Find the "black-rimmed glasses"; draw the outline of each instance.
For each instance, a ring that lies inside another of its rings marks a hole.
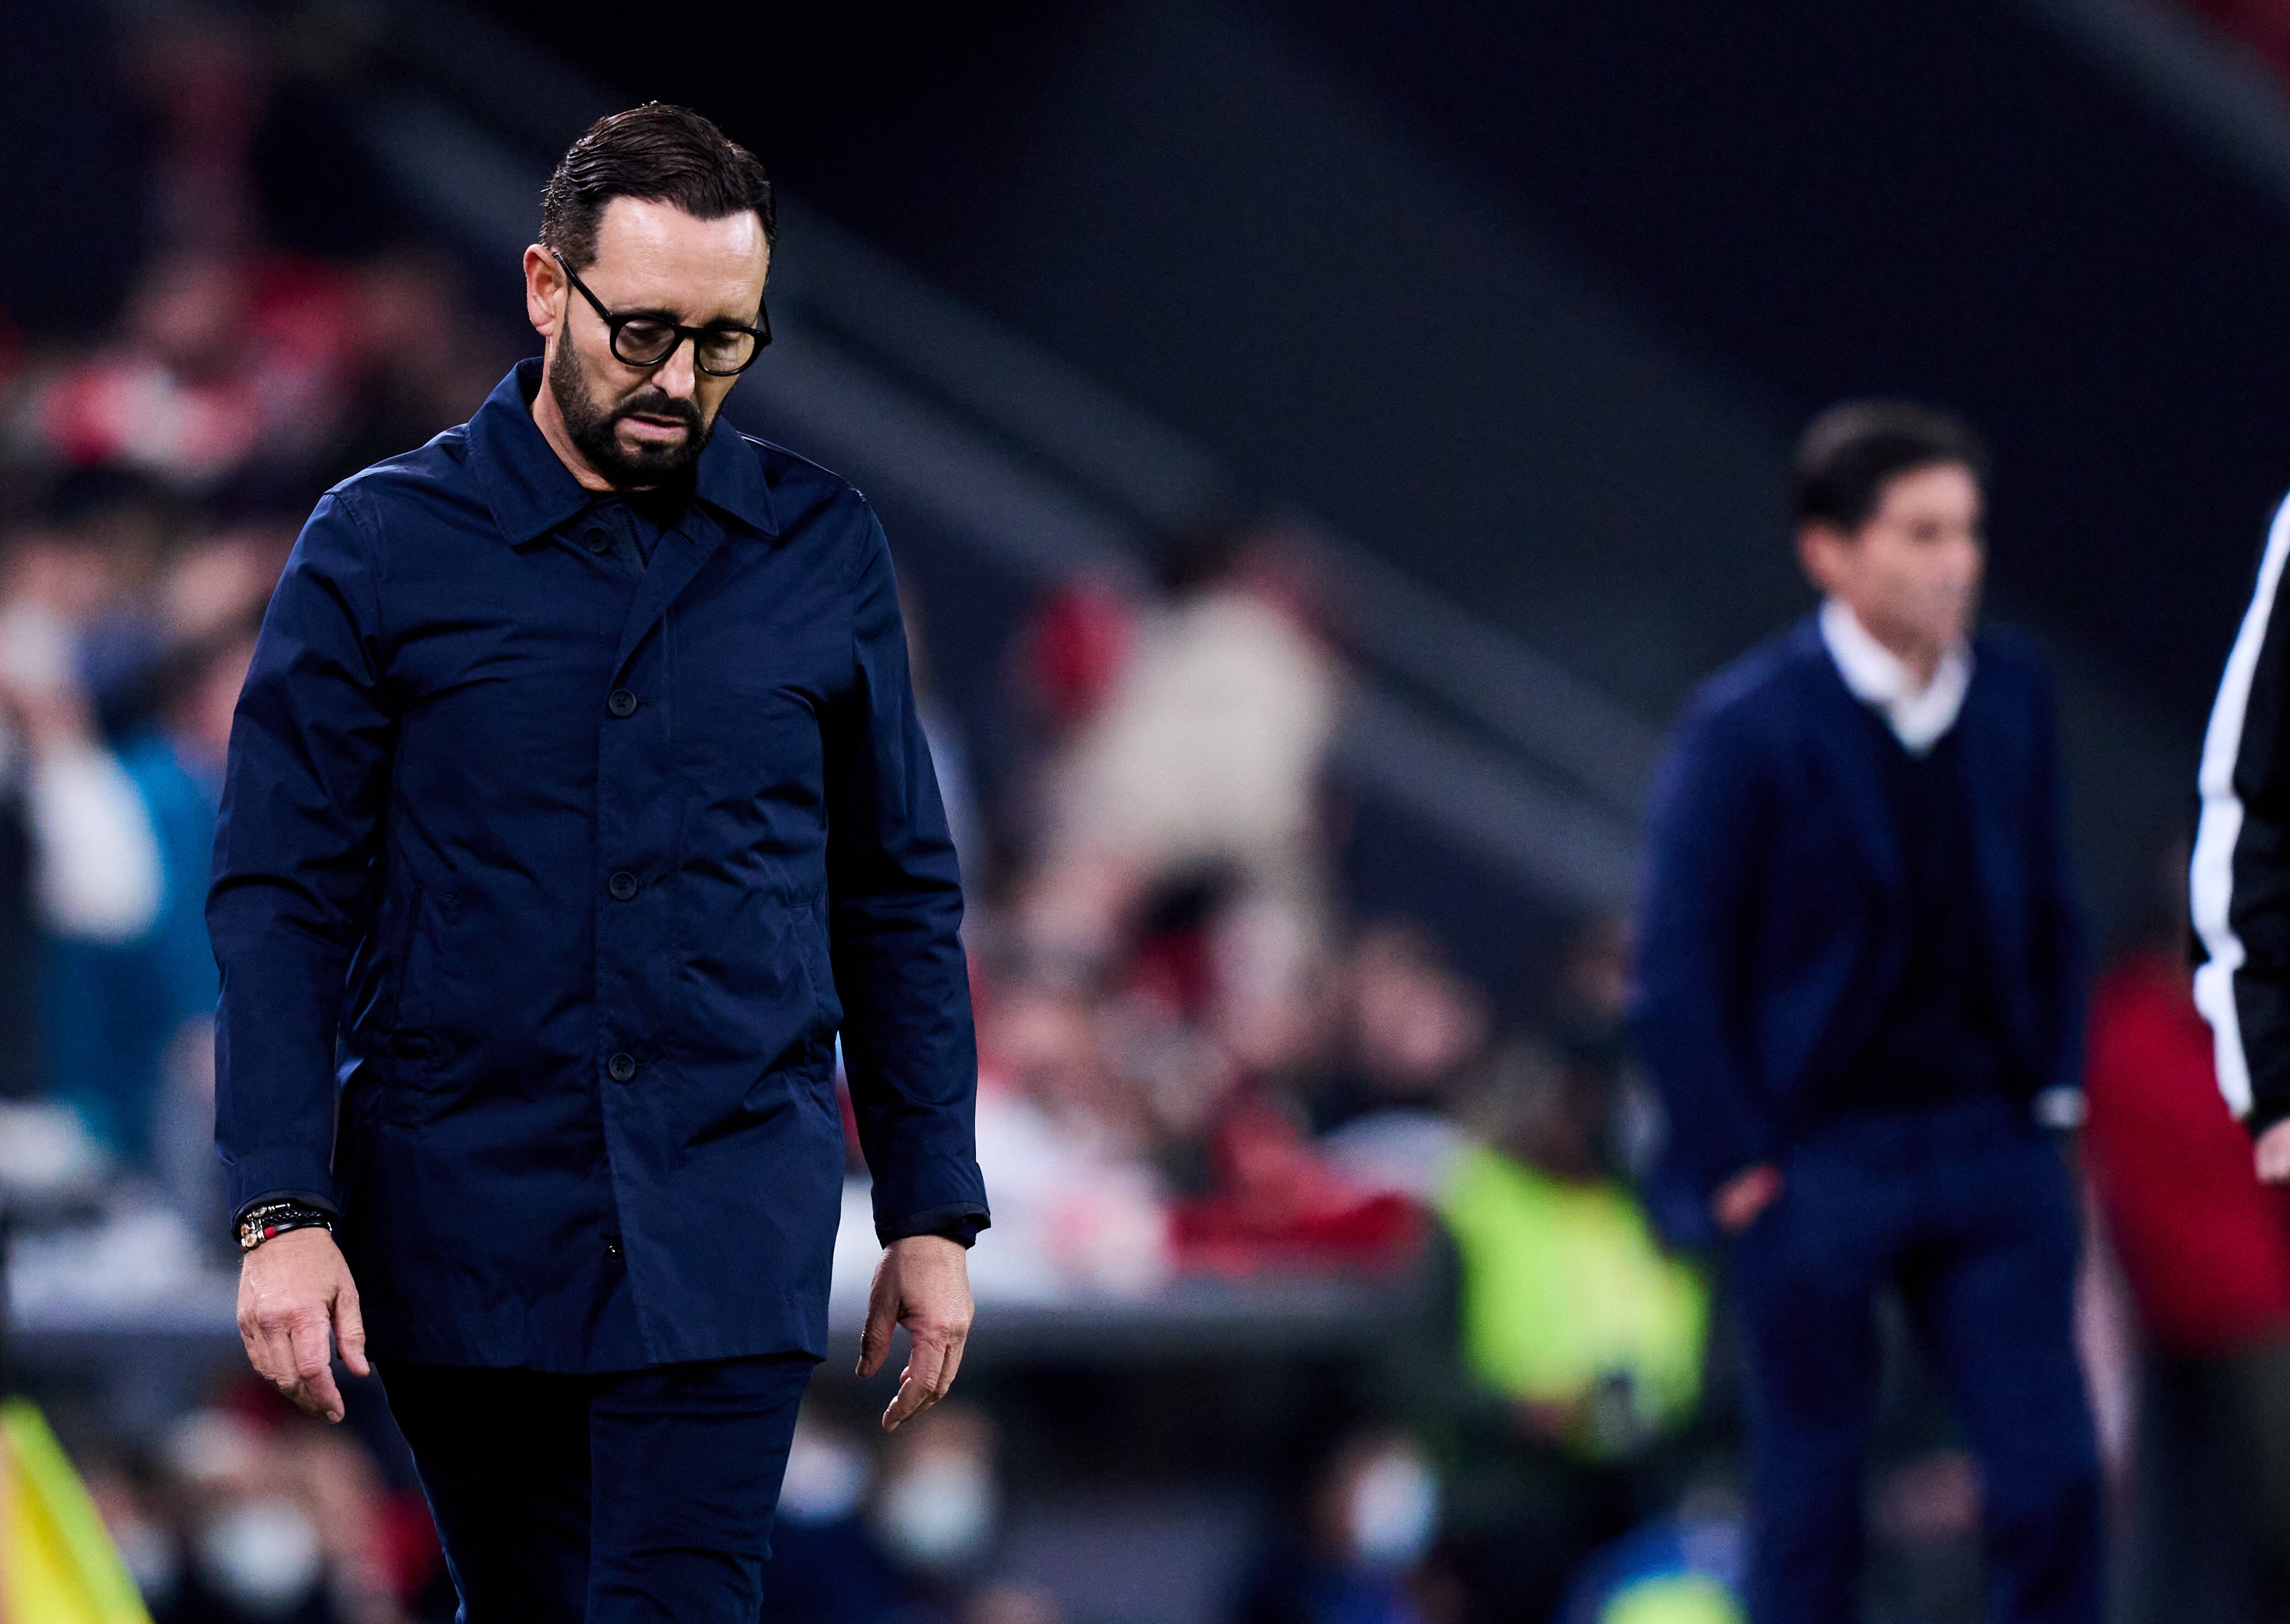
[[[589,288],[558,251],[550,250],[569,280],[608,328],[610,347],[616,358],[633,367],[650,367],[663,364],[687,338],[693,342],[695,364],[701,372],[717,377],[733,376],[744,371],[772,340],[768,317],[759,299],[757,325],[753,328],[727,324],[689,326],[678,324],[657,311],[615,314]]]

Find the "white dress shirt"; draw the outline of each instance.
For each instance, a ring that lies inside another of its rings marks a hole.
[[[1969,647],[1960,644],[1944,653],[1929,684],[1920,685],[1913,670],[1864,628],[1849,606],[1832,597],[1822,604],[1818,621],[1823,642],[1846,685],[1856,698],[1881,714],[1902,745],[1912,756],[1926,756],[1958,721],[1974,666]]]

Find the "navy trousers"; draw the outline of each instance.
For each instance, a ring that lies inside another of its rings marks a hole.
[[[2073,1342],[2073,1284],[2080,1241],[2075,1199],[2060,1148],[2008,1100],[1986,1098],[1921,1110],[1862,1114],[1835,1120],[1784,1157],[1784,1194],[1736,1243],[1733,1270],[1744,1335],[1752,1435],[1751,1624],[1846,1624],[1859,1617],[1864,1466],[1881,1373],[1875,1300],[1885,1287],[1896,1287],[1944,1383],[1959,1428],[1981,1468],[1989,1624],[2098,1624],[2102,1611],[2101,1482],[2086,1391]]]
[[[411,1447],[460,1600],[459,1624],[754,1624],[760,1614],[769,1533],[802,1396],[814,1364],[805,1356],[673,1364],[606,1376],[398,1364],[380,1371],[392,1412]]]

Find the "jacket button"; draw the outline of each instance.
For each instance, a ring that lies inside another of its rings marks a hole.
[[[583,532],[581,537],[581,544],[593,554],[601,554],[608,550],[612,544],[611,537],[604,529],[592,526]]]
[[[638,702],[632,692],[625,689],[616,689],[610,693],[607,702],[607,709],[613,717],[624,719],[634,714],[637,708]]]
[[[616,1238],[607,1238],[605,1244],[605,1249],[608,1257],[617,1259],[621,1256],[622,1248],[620,1241]]]
[[[633,1077],[637,1070],[637,1063],[632,1057],[625,1052],[615,1052],[608,1059],[607,1068],[609,1076],[616,1082],[627,1083]]]
[[[625,901],[634,897],[638,889],[638,882],[633,874],[621,870],[611,876],[608,884],[610,893],[615,900]]]

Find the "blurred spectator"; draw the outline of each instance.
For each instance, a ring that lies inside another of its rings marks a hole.
[[[356,295],[354,283],[332,267],[292,256],[201,249],[177,250],[159,256],[143,275],[110,346],[30,380],[13,436],[18,453],[67,466],[121,466],[143,469],[183,490],[212,490],[245,468],[292,470],[320,453],[348,404]]]
[[[1487,1140],[1457,1154],[1437,1199],[1454,1278],[1434,1300],[1456,1370],[1445,1422],[1455,1463],[1456,1558],[1476,1619],[1547,1617],[1581,1559],[1666,1507],[1674,1465],[1667,1450],[1697,1411],[1708,1316],[1707,1291],[1693,1268],[1662,1253],[1645,1213],[1603,1156],[1614,1100],[1595,1073],[1560,1066],[1532,1049],[1507,1052],[1480,1115]]]
[[[84,1482],[116,1551],[144,1604],[156,1617],[167,1617],[181,1588],[183,1559],[179,1540],[167,1520],[167,1511],[148,1473],[135,1471],[118,1462],[106,1460],[82,1462]]]
[[[1407,926],[1386,925],[1369,930],[1356,943],[1339,979],[1339,1060],[1333,1076],[1309,1101],[1313,1124],[1325,1136],[1321,1151],[1337,1169],[1364,1188],[1395,1190],[1419,1200],[1430,1200],[1461,1141],[1453,1112],[1486,1042],[1487,1017],[1479,995],[1449,968],[1437,948],[1423,932]]]
[[[204,902],[224,768],[236,702],[252,658],[260,603],[174,648],[162,663],[156,725],[126,747],[123,755],[159,835],[165,898],[146,949],[145,983],[133,993],[157,1012],[161,1048],[153,1060],[154,1162],[200,1234],[223,1235],[228,1217],[212,1149],[213,1080],[212,1012],[220,987],[204,924]]]
[[[1395,1192],[1362,1190],[1320,1158],[1301,1122],[1277,1100],[1252,1092],[1238,1095],[1219,1118],[1210,1146],[1215,1184],[1214,1193],[1179,1204],[1173,1226],[1179,1263],[1184,1268],[1233,1274],[1337,1268],[1372,1271],[1390,1268],[1414,1260],[1421,1236],[1414,1202]]]
[[[50,950],[51,1053],[56,1088],[112,1152],[133,1163],[150,1164],[164,1066],[172,1052],[177,1076],[204,1076],[199,1058],[218,984],[204,923],[204,893],[232,714],[252,651],[260,596],[160,658],[150,684],[153,717],[113,758],[132,788],[140,837],[150,841],[157,867],[154,895],[139,913],[136,928],[101,940],[60,939]],[[188,1111],[179,1111],[174,1139],[211,1140],[212,1102],[193,1080]],[[202,592],[185,587],[173,595],[177,610],[196,622],[218,608],[210,603],[190,607]],[[196,1149],[167,1158],[182,1180],[201,1160]],[[194,555],[184,574],[219,573],[210,560]],[[250,591],[268,590],[258,576],[243,583]]]
[[[880,1546],[920,1592],[947,1604],[950,1612],[968,1589],[983,1580],[1000,1528],[1002,1500],[996,1429],[985,1412],[969,1403],[940,1404],[889,1439],[870,1514],[870,1527]]]
[[[1057,778],[1080,735],[1100,716],[1133,660],[1140,612],[1130,594],[1108,580],[1083,576],[1061,581],[1037,597],[1004,650],[1005,677],[1013,708],[1026,725],[1019,760],[1013,767],[1000,816],[1014,851],[1030,861],[1045,847],[1051,821],[1057,812]]]
[[[865,1443],[807,1407],[790,1451],[767,1570],[763,1624],[1059,1624],[1059,1611],[1040,1591],[991,1578],[991,1560],[999,1530],[1000,1501],[994,1432],[981,1412],[957,1402],[909,1424],[891,1439],[880,1468]]]
[[[1013,644],[1013,666],[1020,699],[1053,742],[1065,742],[1098,715],[1120,682],[1135,644],[1136,616],[1125,596],[1109,581],[1084,578],[1065,582],[1046,596]]]
[[[1556,1059],[1569,1070],[1584,1074],[1586,1082],[1610,1090],[1613,1105],[1606,1147],[1616,1167],[1637,1188],[1660,1234],[1675,1236],[1702,1229],[1701,1192],[1676,1177],[1661,1157],[1669,1126],[1661,1097],[1634,1053],[1629,1027],[1632,986],[1633,925],[1625,914],[1591,916],[1566,936],[1547,1003],[1546,1017]]]
[[[1421,1447],[1405,1434],[1371,1430],[1349,1439],[1335,1451],[1311,1486],[1302,1529],[1277,1539],[1259,1559],[1235,1615],[1236,1624],[1424,1624],[1420,1594],[1428,1579],[1424,1565],[1439,1529],[1439,1482]]]
[[[906,1424],[885,1444],[879,1468],[859,1441],[808,1410],[790,1452],[766,1586],[765,1624],[1023,1624],[1055,1617],[1033,1593],[994,1583],[990,1567],[1000,1530],[1002,1500],[995,1429],[982,1411],[958,1402],[944,1404]]]
[[[2101,982],[2094,997],[2087,1081],[2086,1160],[2113,1249],[2137,1307],[2147,1346],[2139,1431],[2134,1596],[2129,1618],[2290,1619],[2290,1191],[2262,1185],[2254,1174],[2248,1137],[2232,1119],[2214,1082],[2212,1033],[2193,1004],[2184,946],[2168,939],[2128,957]]]
[[[1208,874],[1229,875],[1246,907],[1278,910],[1304,922],[1296,936],[1318,940],[1325,893],[1314,797],[1338,702],[1339,668],[1304,618],[1286,556],[1269,533],[1217,530],[1172,548],[1168,605],[1146,620],[1112,689],[1049,772],[1041,862],[1022,900],[1021,925],[1033,948],[1053,958],[1101,964],[1141,904],[1157,890]]]
[[[270,1413],[259,1393],[266,1420],[233,1407],[201,1410],[184,1416],[169,1429],[151,1475],[140,1477],[114,1469],[91,1473],[91,1491],[156,1624],[401,1624],[405,1616],[391,1591],[380,1486],[370,1460],[353,1442],[300,1420]]]
[[[1437,1210],[1461,1264],[1461,1335],[1465,1356],[1482,1386],[1506,1399],[1521,1427],[1589,1460],[1624,1460],[1690,1418],[1698,1401],[1708,1294],[1693,1268],[1662,1252],[1643,1212],[1602,1155],[1613,1098],[1593,1077],[1558,1068],[1532,1051],[1514,1050],[1504,1059],[1488,1115],[1488,1143],[1461,1151],[1439,1191]]]
[[[1587,1563],[1557,1616],[1557,1624],[1741,1624],[1746,1614],[1742,1598],[1747,1555],[1740,1520],[1734,1514],[1706,1510],[1661,1520],[1635,1532]]]
[[[790,1448],[773,1537],[773,1559],[766,1572],[765,1624],[885,1624],[905,1616],[908,1587],[893,1563],[877,1544],[864,1514],[876,1471],[868,1446],[842,1428],[818,1418],[814,1404],[801,1418]]]
[[[77,550],[89,574],[84,602],[72,613],[78,640],[76,674],[91,693],[100,730],[115,737],[132,727],[146,700],[140,684],[163,635],[154,623],[149,596],[180,523],[180,508],[156,481],[118,468],[77,468],[54,480],[45,504],[43,529]]]
[[[1116,1072],[1109,1018],[1101,998],[1080,988],[1025,980],[980,1000],[981,1066],[976,1121],[979,1163],[996,1194],[996,1225],[973,1254],[975,1289],[1010,1298],[1043,1300],[1076,1286],[1133,1293],[1161,1283],[1169,1268],[1167,1218],[1159,1180],[1149,1159],[1157,1133],[1141,1092]]]
[[[1593,1070],[1618,1084],[1629,1061],[1629,1015],[1630,1007],[1633,947],[1628,916],[1613,913],[1592,916],[1570,932],[1564,945],[1551,1003],[1550,1027],[1567,1063]]]
[[[103,983],[116,956],[148,934],[164,900],[161,856],[153,821],[129,772],[102,738],[84,671],[87,633],[118,601],[118,559],[96,532],[56,523],[52,519],[19,532],[9,548],[0,576],[0,766],[28,838],[28,915],[45,939],[39,980],[45,1051],[38,1062],[55,1094],[71,1103],[107,1147],[139,1155],[147,1144],[148,1126],[119,1116],[107,1066],[87,1045],[105,1045],[110,1035],[92,1028],[105,1003]]]
[[[346,365],[350,379],[330,442],[315,456],[322,484],[419,446],[446,427],[466,420],[517,356],[516,348],[470,318],[462,297],[460,275],[449,260],[434,252],[412,251],[386,254],[358,270],[348,298]]]

